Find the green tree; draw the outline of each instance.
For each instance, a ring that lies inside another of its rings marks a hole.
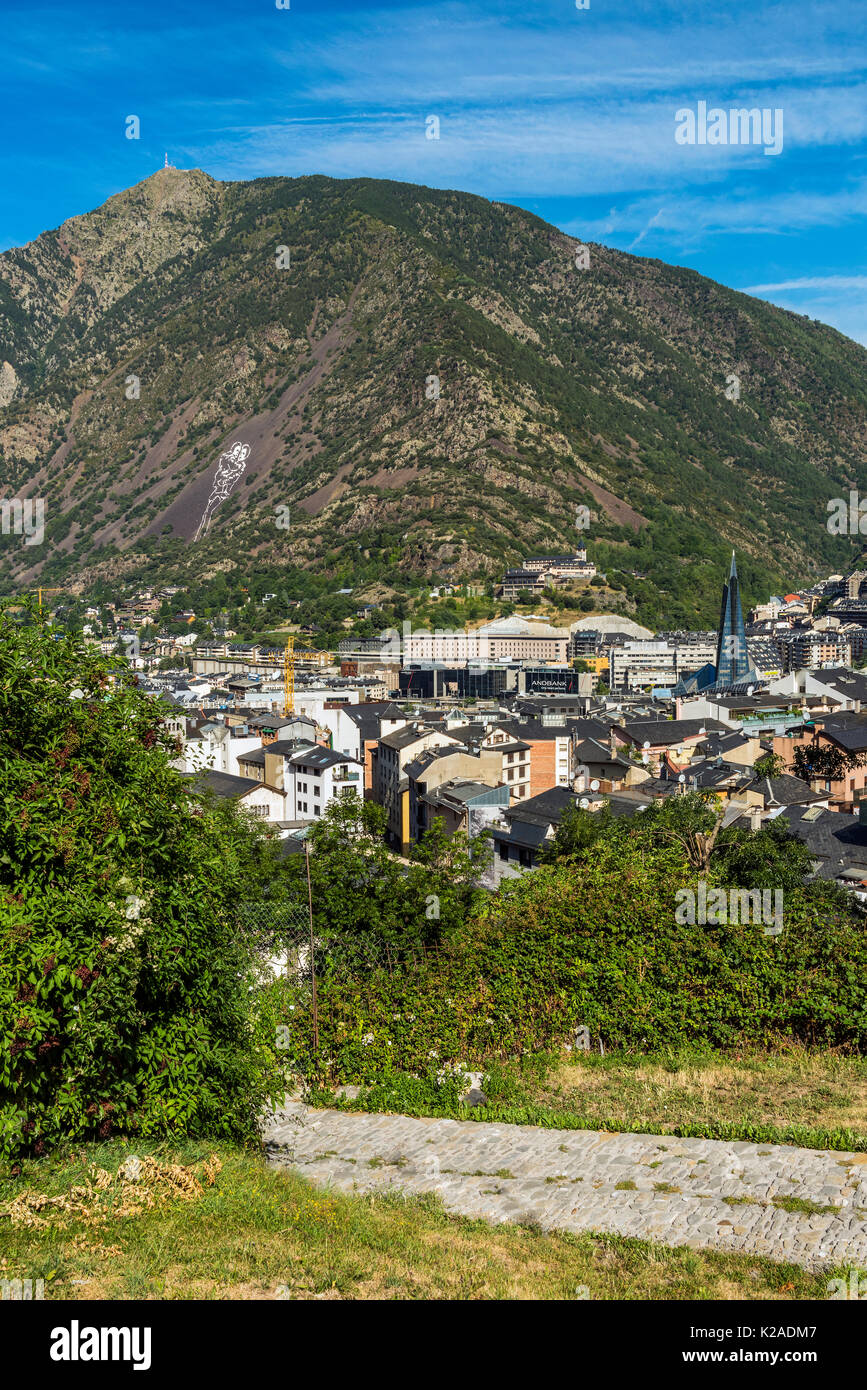
[[[783,775],[787,769],[784,761],[779,755],[772,753],[767,753],[758,759],[754,765],[754,771],[757,777],[765,777],[774,778]]]
[[[719,877],[729,886],[757,889],[780,889],[786,894],[802,888],[812,872],[812,857],[808,847],[791,832],[787,822],[780,817],[765,823],[757,833],[744,826],[735,825],[727,829],[721,837],[715,862]],[[838,892],[833,885],[818,884],[809,886],[808,894],[813,897],[820,896],[829,888],[833,897]]]
[[[765,822],[757,832],[739,822],[722,830],[722,807],[710,792],[694,792],[658,800],[631,816],[613,817],[607,804],[600,813],[571,806],[564,815],[554,837],[541,856],[544,863],[593,858],[603,843],[624,848],[630,841],[647,854],[655,857],[674,849],[683,864],[705,876],[713,866],[715,878],[730,887],[781,889],[785,892],[803,891],[807,898],[839,901],[834,885],[809,882],[812,872],[812,858],[806,845],[793,834],[783,818]]]
[[[315,932],[339,951],[351,937],[367,945],[373,958],[380,959],[390,952],[393,959],[436,942],[442,935],[458,927],[481,898],[475,882],[488,851],[487,840],[468,847],[464,836],[450,837],[437,819],[420,845],[415,848],[411,865],[406,865],[388,849],[385,837],[387,818],[382,806],[355,798],[333,800],[309,832],[311,889]],[[291,870],[299,881],[306,868],[297,858]]]
[[[862,753],[846,751],[832,744],[819,742],[818,732],[810,744],[797,747],[794,751],[792,765],[795,775],[809,782],[817,780],[824,781],[840,780],[847,771],[864,766],[867,761],[867,757]]]
[[[607,803],[600,812],[592,812],[577,805],[568,807],[561,819],[553,838],[544,848],[540,857],[541,863],[554,863],[561,860],[582,859],[605,836],[611,833],[614,819]]]

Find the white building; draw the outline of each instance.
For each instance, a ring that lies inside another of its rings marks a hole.
[[[609,654],[610,687],[612,691],[650,687],[672,687],[685,675],[696,671],[706,664],[716,662],[716,636],[690,633],[681,640],[628,641],[619,646],[611,646]]]
[[[184,735],[184,747],[183,751],[184,771],[191,772],[210,770],[236,776],[241,775],[238,758],[262,746],[261,734],[244,732],[242,727],[230,727],[221,723],[209,722],[199,726],[195,733]]]
[[[319,746],[300,750],[284,759],[284,786],[286,806],[286,820],[312,820],[321,817],[333,799],[355,797],[363,798],[363,766],[358,760]]]
[[[266,789],[279,799],[279,813],[273,819],[294,823],[313,821],[321,817],[332,800],[347,797],[363,797],[363,768],[357,760],[306,740],[280,740],[260,748],[255,748],[239,757],[240,775]]]
[[[388,735],[410,722],[410,716],[401,712],[398,707],[382,702],[387,708],[381,709],[362,704],[323,709],[321,726],[331,731],[333,748],[363,762],[363,745],[371,739],[374,724],[378,735]]]

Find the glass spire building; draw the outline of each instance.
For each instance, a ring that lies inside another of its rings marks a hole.
[[[735,559],[733,550],[728,581],[724,586],[723,591],[716,664],[716,680],[718,684],[731,684],[745,677],[749,672],[750,668]]]

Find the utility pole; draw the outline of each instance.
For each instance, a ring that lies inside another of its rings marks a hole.
[[[310,956],[312,987],[313,1035],[314,1054],[318,1061],[318,1009],[314,949],[314,938],[311,879],[310,870],[310,850],[309,841],[305,838],[304,844],[308,892]]]

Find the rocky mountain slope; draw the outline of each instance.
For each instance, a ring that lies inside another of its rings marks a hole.
[[[522,210],[466,194],[372,180],[311,177],[221,184],[200,171],[165,170],[0,258],[0,447],[4,497],[45,498],[45,540],[38,547],[13,534],[0,538],[0,585],[4,591],[53,582],[81,588],[100,576],[198,576],[251,563],[328,570],[357,583],[387,576],[495,576],[525,553],[571,549],[578,536],[635,597],[658,589],[660,622],[714,621],[725,551],[736,546],[746,594],[851,565],[862,542],[827,532],[827,501],[867,483],[867,352],[826,326],[780,310],[681,269],[593,245],[584,269],[574,240]],[[250,445],[249,459],[202,538],[194,541],[222,453],[238,440]],[[589,528],[575,529],[581,505],[590,509]]]

